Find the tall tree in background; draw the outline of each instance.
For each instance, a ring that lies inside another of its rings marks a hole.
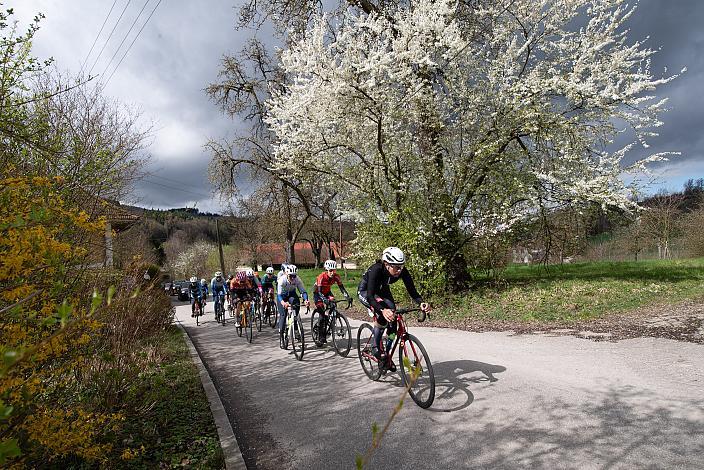
[[[255,39],[248,42],[240,54],[224,57],[219,75],[220,80],[207,88],[207,93],[229,117],[242,119],[247,126],[231,141],[210,141],[207,145],[213,156],[210,165],[210,178],[216,189],[227,203],[243,196],[243,188],[248,192],[260,190],[270,190],[278,194],[274,199],[276,211],[285,225],[284,235],[287,261],[295,264],[295,244],[306,223],[312,214],[310,199],[312,185],[291,174],[276,169],[272,149],[272,136],[264,121],[266,110],[265,104],[270,95],[270,90],[284,87],[284,77],[281,73],[276,59],[269,54],[264,44]]]
[[[323,171],[343,184],[344,196],[365,219],[394,220],[411,226],[429,261],[424,268],[445,277],[451,287],[462,288],[466,277],[463,247],[474,235],[506,231],[517,222],[534,216],[541,206],[595,204],[632,210],[631,191],[622,181],[623,159],[636,144],[646,148],[666,101],[654,99],[653,90],[675,77],[654,78],[648,66],[654,51],[626,37],[624,25],[633,11],[620,0],[520,0],[464,3],[446,0],[424,0],[396,8],[362,2],[337,18],[317,17],[309,29],[297,36],[280,58],[288,86],[273,89],[266,120],[275,136],[275,169],[304,181],[315,171]],[[609,150],[620,127],[627,127],[635,134],[635,141],[615,151]],[[652,154],[625,169],[644,172],[646,163],[663,158],[665,154]]]

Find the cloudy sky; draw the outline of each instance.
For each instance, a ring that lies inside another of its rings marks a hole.
[[[5,7],[13,7],[23,27],[38,12],[46,14],[34,43],[34,55],[40,58],[53,57],[58,68],[77,74],[84,60],[95,74],[112,75],[105,90],[108,95],[139,108],[146,123],[154,122],[154,133],[147,152],[151,154],[150,175],[137,185],[135,198],[140,206],[162,208],[195,206],[204,211],[220,211],[220,205],[209,189],[206,172],[210,156],[202,147],[209,138],[220,139],[233,134],[237,124],[223,115],[204,93],[204,87],[216,80],[222,56],[239,50],[252,31],[236,31],[235,24],[239,2],[229,0],[82,0],[18,0],[6,2]],[[670,97],[670,111],[663,116],[664,125],[647,152],[676,151],[683,153],[658,169],[660,187],[670,190],[679,190],[686,179],[704,177],[704,15],[704,0],[642,0],[630,22],[632,39],[648,38],[649,47],[660,50],[653,60],[652,71],[660,76],[666,66],[669,73],[675,73],[686,66],[688,71],[678,79],[658,90],[659,95]],[[120,59],[140,30],[139,35],[121,63]],[[97,36],[95,47],[87,56]],[[107,17],[102,34],[98,34]],[[131,32],[126,34],[137,17]],[[114,26],[114,32],[106,42]]]

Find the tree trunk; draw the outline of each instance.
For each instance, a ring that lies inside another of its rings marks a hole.
[[[442,132],[442,127],[432,107],[422,101],[418,104],[421,108],[421,124],[419,135],[420,139],[419,144],[420,151],[427,156],[432,163],[424,167],[430,187],[428,189],[432,236],[428,243],[428,248],[443,261],[447,285],[451,291],[458,292],[467,289],[469,277],[463,249],[465,239],[459,225],[459,219],[455,213],[451,197],[447,190],[444,168],[444,155],[440,140]]]

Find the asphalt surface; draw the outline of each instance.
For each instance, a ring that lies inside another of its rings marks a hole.
[[[435,369],[436,397],[432,407],[424,411],[407,398],[367,468],[547,468],[601,469],[624,468],[704,468],[704,345],[654,338],[639,338],[613,342],[585,340],[571,336],[515,335],[508,333],[474,333],[447,329],[425,328],[410,320],[409,330],[424,343]],[[210,301],[204,323],[196,327],[187,305],[177,306],[177,317],[192,338],[215,383],[232,424],[248,468],[267,469],[330,469],[355,468],[355,456],[365,453],[372,441],[372,422],[383,427],[403,391],[398,373],[389,373],[376,383],[369,380],[362,370],[353,347],[348,358],[338,357],[332,350],[310,347],[310,316],[303,317],[308,346],[302,362],[297,361],[291,352],[279,349],[277,337],[267,325],[250,344],[237,335],[231,319],[225,327],[215,323]],[[354,339],[359,321],[351,321]]]

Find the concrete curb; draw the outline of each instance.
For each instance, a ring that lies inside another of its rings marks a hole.
[[[221,400],[212,380],[196,348],[184,327],[178,322],[176,323],[183,333],[189,348],[192,361],[196,364],[203,387],[209,402],[216,426],[221,447],[224,455],[225,465],[227,470],[246,470],[246,465],[237,441]]]

